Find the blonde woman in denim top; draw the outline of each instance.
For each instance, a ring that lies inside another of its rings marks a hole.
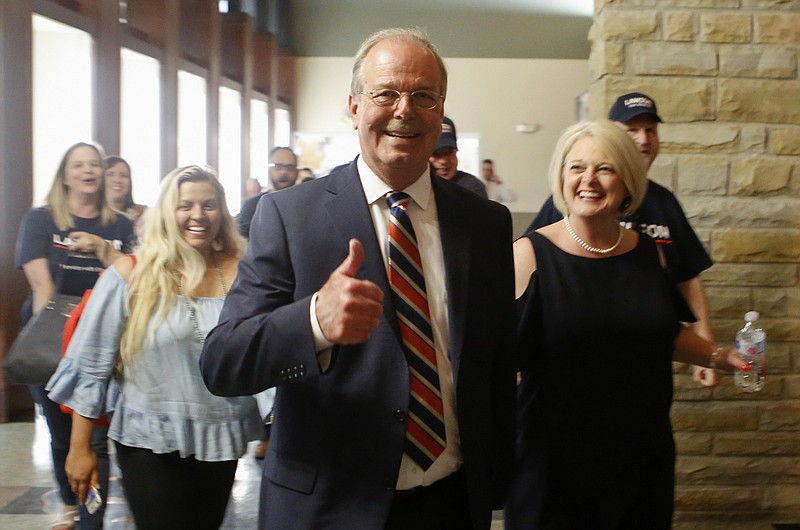
[[[65,468],[73,489],[84,503],[89,485],[96,485],[96,461],[88,442],[94,419],[107,412],[110,416],[109,438],[115,441],[125,492],[138,529],[218,528],[223,520],[239,457],[245,453],[248,441],[258,439],[263,427],[253,397],[226,398],[214,396],[206,389],[200,375],[198,361],[206,333],[215,325],[228,289],[236,277],[242,243],[226,205],[224,190],[210,169],[192,166],[175,170],[164,178],[157,204],[145,214],[141,245],[134,254],[137,259],[120,258],[99,280],[63,361],[49,384],[50,398],[75,410],[71,447]]]

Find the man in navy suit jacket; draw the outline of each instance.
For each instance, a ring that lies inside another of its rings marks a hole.
[[[353,122],[359,136],[361,155],[347,166],[326,177],[261,199],[250,230],[250,243],[217,325],[207,338],[201,362],[202,375],[211,392],[227,396],[252,394],[277,386],[273,429],[262,482],[259,522],[260,529],[434,530],[488,530],[492,511],[503,506],[513,459],[515,396],[513,356],[514,298],[511,221],[508,209],[431,174],[428,159],[440,135],[447,74],[441,58],[424,35],[415,30],[381,30],[364,42],[355,59],[349,104]],[[387,193],[393,190],[407,192],[413,199],[407,210],[419,242],[429,302],[444,411],[447,447],[426,470],[404,453],[410,396],[409,375],[387,273]]]

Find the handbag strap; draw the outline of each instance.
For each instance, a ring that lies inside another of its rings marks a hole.
[[[50,295],[48,304],[52,303],[55,296],[61,293],[60,289],[63,283],[64,271],[63,267],[64,263],[58,263],[57,266],[56,276],[53,280],[53,290]]]

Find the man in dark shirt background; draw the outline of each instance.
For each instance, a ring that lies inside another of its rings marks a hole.
[[[452,120],[445,116],[442,121],[442,131],[437,145],[430,158],[430,162],[436,174],[444,179],[452,181],[488,200],[488,195],[484,184],[479,178],[471,174],[458,170],[457,143],[456,129]]]
[[[297,162],[297,157],[290,147],[277,146],[271,150],[269,156],[269,191],[258,194],[246,200],[243,204],[240,213],[236,216],[237,225],[242,236],[249,239],[250,224],[259,201],[262,196],[270,191],[276,191],[293,186],[297,180],[298,175]]]

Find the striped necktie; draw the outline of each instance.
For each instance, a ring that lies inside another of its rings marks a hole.
[[[391,211],[388,229],[389,261],[389,280],[393,293],[403,346],[410,372],[410,399],[405,452],[425,471],[443,451],[446,443],[442,401],[430,315],[421,260],[414,229],[406,210],[411,199],[408,194],[401,192],[391,192],[386,197]]]

